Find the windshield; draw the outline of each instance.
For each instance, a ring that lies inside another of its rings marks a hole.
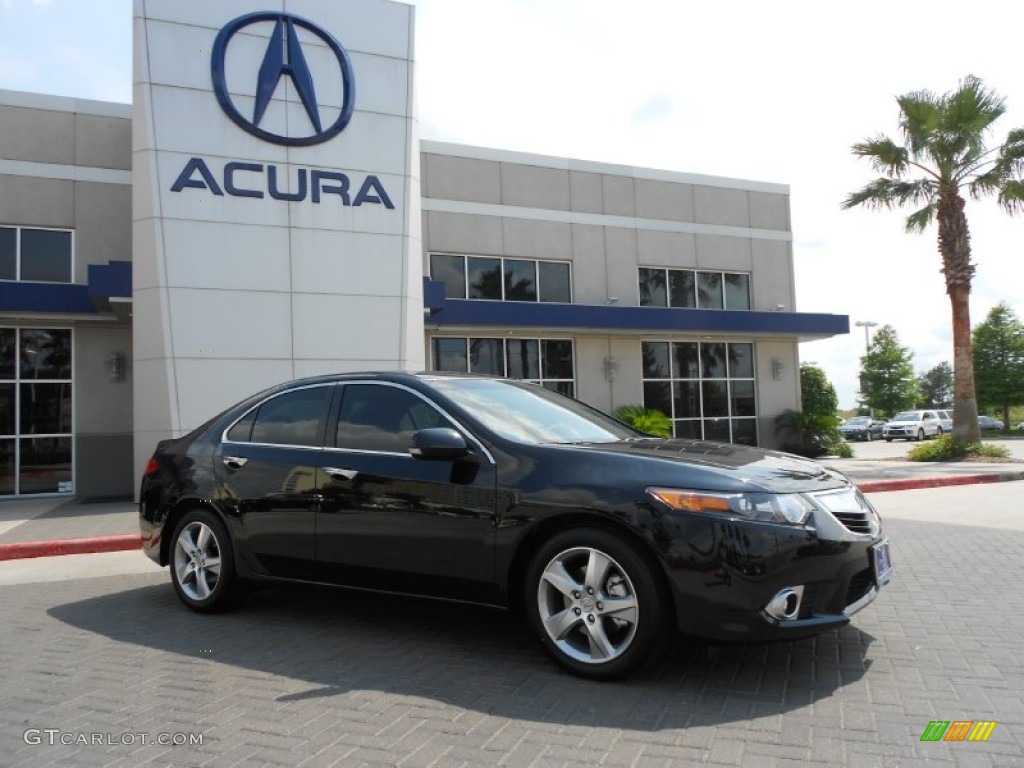
[[[610,442],[639,437],[639,433],[606,415],[583,404],[540,386],[505,380],[444,378],[430,379],[431,385],[499,436],[513,441],[532,444],[590,442]]]
[[[895,415],[891,420],[894,421],[919,421],[921,418],[919,412],[913,411],[907,411],[905,412],[901,412]]]

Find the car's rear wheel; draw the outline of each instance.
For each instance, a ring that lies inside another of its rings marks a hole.
[[[939,426],[937,429],[936,435],[937,437],[941,437],[944,433],[944,431],[943,427]]]
[[[886,437],[885,440],[887,443],[891,443],[893,439],[888,437]]]
[[[215,612],[229,607],[233,597],[237,596],[236,576],[231,543],[226,529],[218,517],[209,510],[197,509],[186,514],[179,522],[174,533],[170,563],[172,582],[176,592],[185,605],[198,612]]]
[[[547,651],[559,664],[579,676],[594,679],[610,679],[627,674],[654,657],[665,624],[663,599],[653,569],[635,548],[604,530],[592,528],[580,528],[559,533],[540,547],[529,566],[525,586],[525,604],[529,621]]]

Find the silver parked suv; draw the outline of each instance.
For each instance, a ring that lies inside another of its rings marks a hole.
[[[943,433],[943,428],[937,412],[933,410],[913,410],[897,413],[883,428],[883,437],[888,443],[895,439],[916,440],[920,441],[928,437],[933,437]]]

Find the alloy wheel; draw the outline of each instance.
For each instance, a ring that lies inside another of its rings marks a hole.
[[[575,547],[561,552],[551,559],[541,573],[537,594],[538,613],[545,632],[558,649],[568,657],[587,664],[604,664],[618,658],[628,650],[637,632],[640,608],[630,575],[610,556],[593,547]]]
[[[208,600],[217,588],[221,577],[221,548],[213,529],[201,521],[193,521],[184,527],[180,532],[175,543],[174,566],[179,586],[189,599],[198,602]]]

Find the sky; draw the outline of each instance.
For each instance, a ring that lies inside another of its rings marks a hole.
[[[951,319],[933,228],[923,234],[905,234],[901,211],[840,210],[843,198],[875,176],[868,164],[850,154],[853,143],[883,133],[898,138],[896,96],[916,90],[947,92],[972,73],[1006,99],[1008,108],[990,139],[997,144],[1013,128],[1024,127],[1024,80],[1017,43],[1002,31],[1024,28],[1024,3],[980,0],[967,4],[945,0],[864,0],[858,3],[638,0],[416,0],[417,95],[422,138],[589,160],[787,184],[790,191],[798,311],[849,315],[851,334],[801,344],[800,360],[821,366],[837,389],[841,408],[854,408],[864,333],[857,320],[892,325],[920,373],[952,357]],[[131,0],[0,0],[0,88],[123,102],[131,101]],[[971,303],[972,323],[977,325],[998,302],[1005,301],[1024,320],[1024,215],[1010,218],[993,200],[967,201],[976,273]]]

